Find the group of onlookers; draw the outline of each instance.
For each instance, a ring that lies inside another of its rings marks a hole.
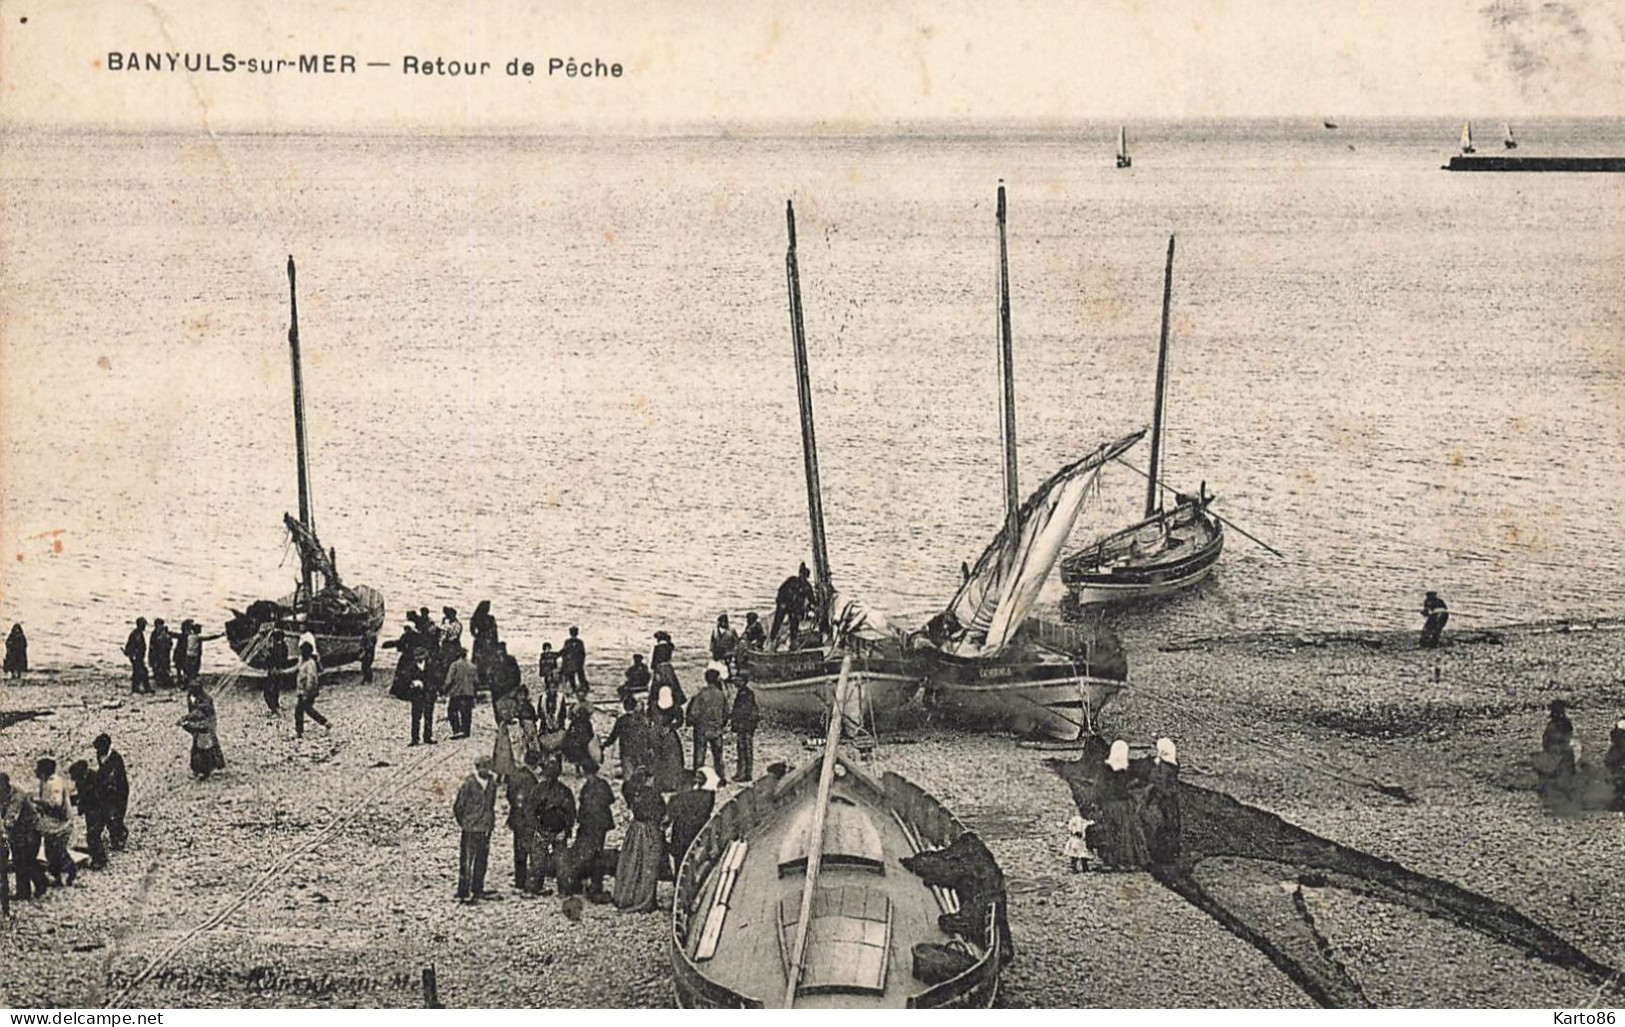
[[[109,849],[123,850],[128,836],[125,824],[130,788],[126,765],[105,732],[94,739],[95,767],[84,759],[73,762],[63,773],[54,757],[43,757],[36,762],[33,787],[14,786],[8,774],[0,773],[0,814],[5,826],[0,841],[0,892],[8,906],[13,893],[7,877],[14,877],[16,899],[42,898],[48,887],[70,886],[75,883],[79,868],[70,850],[76,819],[82,818],[90,868],[99,869],[106,865]]]
[[[138,616],[122,650],[130,665],[132,694],[153,694],[156,685],[167,688],[177,684],[186,687],[199,678],[203,643],[221,637],[220,633],[204,636],[201,625],[190,619],[183,620],[177,633],[172,633],[163,618],[154,618],[150,639],[146,634],[147,620]]]

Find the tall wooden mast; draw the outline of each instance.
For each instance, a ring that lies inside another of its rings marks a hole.
[[[294,260],[290,254],[287,269],[290,291],[290,325],[288,333],[292,370],[294,417],[296,440],[298,483],[299,518],[304,527],[315,536],[309,482],[308,451],[304,413],[301,364],[297,319],[296,276]],[[301,571],[305,602],[314,595],[311,563],[301,547]]]
[[[1007,523],[1013,536],[1017,522],[1019,503],[1016,448],[1012,339],[1006,224],[1006,195],[1002,180],[998,187],[996,215],[999,239],[999,368],[1001,379],[1000,405],[1001,415],[1001,436],[1003,451],[1003,481]]]
[[[822,507],[813,412],[796,249],[796,236],[793,204],[787,200],[788,246],[786,260],[787,283],[803,447],[815,586],[819,593],[819,625],[827,629],[827,601],[832,590]]]
[[[1171,280],[1175,243],[1175,237],[1171,235],[1168,244],[1156,382],[1145,517],[1151,518],[1159,508],[1159,479],[1166,383],[1171,293]]]

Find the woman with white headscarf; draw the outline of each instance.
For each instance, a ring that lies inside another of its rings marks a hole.
[[[1181,829],[1177,752],[1175,744],[1169,737],[1157,739],[1155,759],[1151,770],[1145,812],[1146,825],[1151,861],[1156,864],[1171,864],[1178,856]]]
[[[1139,807],[1139,799],[1131,783],[1129,751],[1126,741],[1120,739],[1113,742],[1105,762],[1106,771],[1101,781],[1100,792],[1101,800],[1100,825],[1103,835],[1099,853],[1103,863],[1114,869],[1140,869],[1148,863],[1150,856]]]

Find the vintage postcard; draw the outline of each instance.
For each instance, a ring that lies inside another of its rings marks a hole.
[[[1589,1025],[1625,1001],[1625,622],[1623,521],[1607,493],[1625,469],[1625,9],[1603,0],[823,2],[297,3],[0,0],[0,797],[5,829],[0,1005],[57,1011],[371,1007],[1521,1008]]]

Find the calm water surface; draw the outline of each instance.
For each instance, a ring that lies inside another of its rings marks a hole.
[[[393,612],[489,599],[522,660],[578,622],[595,652],[619,660],[662,625],[696,648],[719,610],[770,609],[772,589],[805,555],[807,532],[783,279],[785,198],[795,198],[831,557],[838,585],[909,621],[939,610],[1000,521],[992,204],[997,179],[1008,181],[1021,475],[1030,486],[1075,454],[1149,421],[1164,245],[1178,233],[1166,472],[1188,488],[1207,480],[1222,513],[1287,553],[1277,560],[1235,535],[1211,584],[1124,624],[1131,648],[1162,637],[1287,628],[1412,625],[1423,588],[1441,589],[1466,623],[1622,612],[1622,520],[1609,494],[1625,474],[1625,176],[1444,174],[1457,122],[1367,122],[1328,131],[1309,121],[1131,125],[1134,169],[1112,169],[1115,123],[1054,132],[855,138],[488,139],[451,141],[377,137],[14,135],[3,138],[3,504],[0,619],[25,622],[37,663],[113,662],[134,614],[222,622],[228,606],[287,591],[297,569],[279,521],[296,504],[287,353],[285,255],[296,255],[318,528],[350,580],[382,588]],[[1519,124],[1522,153],[1625,153],[1625,121]],[[1077,541],[1130,519],[1144,496],[1138,477],[1114,468]]]

